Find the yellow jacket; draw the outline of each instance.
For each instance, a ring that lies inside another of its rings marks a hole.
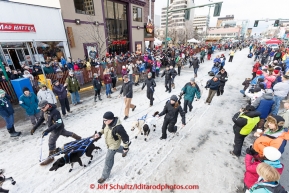
[[[235,52],[233,50],[230,52],[230,56],[234,56]]]

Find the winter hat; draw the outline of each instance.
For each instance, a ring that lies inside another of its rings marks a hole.
[[[261,88],[259,87],[255,87],[254,90],[254,94],[256,92],[260,92],[261,90]]]
[[[284,126],[284,122],[285,122],[284,118],[278,115],[272,115],[267,117],[267,121],[265,123],[264,128],[269,128],[268,125],[269,122],[274,123],[276,127],[277,128],[272,131],[274,132],[280,129]]]
[[[281,152],[277,149],[274,147],[268,146],[264,148],[263,153],[263,154],[268,160],[273,161],[279,160],[281,157]]]
[[[246,111],[255,111],[257,109],[255,107],[251,105],[247,105],[245,108]]]
[[[195,78],[191,78],[190,80],[191,82],[195,82]]]
[[[4,90],[0,89],[0,96],[4,94],[5,96],[6,92]]]
[[[23,93],[26,91],[31,91],[26,87],[23,88]]]
[[[48,103],[48,101],[47,100],[43,100],[41,101],[40,101],[38,105],[38,109],[41,109],[45,107]]]
[[[273,94],[273,90],[271,89],[265,89],[265,93],[272,94]]]
[[[273,74],[278,74],[279,72],[280,71],[275,69],[273,72],[275,73]]]
[[[262,75],[264,73],[260,70],[257,70],[256,74],[258,75]]]
[[[103,116],[103,118],[109,120],[113,120],[114,118],[114,114],[111,112],[110,111],[106,112]]]
[[[175,101],[176,103],[178,100],[178,99],[176,95],[172,95],[170,99],[171,100]]]
[[[151,77],[152,75],[151,71],[150,73],[149,71],[148,76]]]

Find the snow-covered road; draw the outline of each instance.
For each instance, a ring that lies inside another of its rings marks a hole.
[[[165,190],[161,192],[200,192],[204,193],[217,192],[224,192],[233,193],[243,186],[242,182],[244,170],[243,157],[238,159],[231,156],[229,152],[232,148],[233,140],[232,123],[231,118],[245,103],[242,96],[238,91],[243,88],[241,84],[246,77],[251,77],[251,71],[253,60],[247,58],[248,49],[236,52],[233,63],[226,63],[225,68],[229,75],[229,80],[226,85],[224,95],[213,98],[211,105],[204,104],[208,91],[204,89],[205,82],[210,78],[207,73],[212,67],[212,61],[207,61],[200,65],[199,74],[197,81],[202,91],[202,99],[193,102],[193,111],[186,115],[187,125],[179,132],[179,136],[168,135],[168,140],[160,140],[163,117],[158,120],[156,132],[151,131],[148,142],[143,141],[143,135],[134,140],[134,134],[131,130],[131,122],[147,113],[152,114],[157,110],[162,110],[166,100],[173,94],[179,94],[183,85],[193,77],[193,70],[186,67],[182,71],[181,75],[175,78],[176,89],[169,94],[164,90],[164,78],[156,78],[155,106],[150,107],[145,91],[141,91],[139,86],[134,88],[134,97],[132,101],[137,107],[135,111],[130,113],[130,119],[122,122],[128,133],[132,142],[128,156],[122,159],[121,154],[116,154],[114,166],[110,178],[105,182],[112,185],[137,184],[143,184],[154,185],[158,184],[179,185],[198,185],[198,190]],[[91,164],[87,168],[82,168],[76,163],[72,172],[68,173],[70,166],[66,165],[55,172],[48,172],[51,165],[44,167],[39,166],[40,142],[40,137],[44,127],[36,131],[34,135],[30,135],[30,123],[26,121],[15,126],[25,134],[18,139],[10,139],[6,131],[0,130],[1,145],[0,150],[0,168],[4,168],[6,176],[13,176],[17,183],[14,187],[8,181],[2,186],[13,192],[33,193],[52,192],[58,193],[85,192],[158,192],[161,190],[97,190],[97,179],[101,177],[106,151],[106,146],[103,138],[95,144],[104,150],[100,153],[95,155]],[[123,119],[123,100],[117,98],[118,92],[113,94],[111,99],[103,98],[102,102],[93,103],[92,98],[86,98],[82,106],[74,107],[72,115],[64,119],[66,129],[76,133],[83,137],[91,136],[95,130],[100,130],[102,123],[102,114],[109,110]],[[57,142],[58,147],[70,141],[71,138],[60,137]],[[43,143],[43,151],[45,157],[48,153],[47,136]],[[252,138],[246,137],[244,149],[252,142]],[[226,53],[218,51],[213,55],[213,59],[217,54]],[[283,162],[286,170],[289,165]],[[95,189],[91,189],[92,184],[96,185]],[[89,161],[83,155],[84,162]],[[177,124],[181,125],[180,118]],[[289,175],[287,170],[284,175]],[[288,184],[283,185],[288,188]],[[284,154],[288,155],[287,150]]]

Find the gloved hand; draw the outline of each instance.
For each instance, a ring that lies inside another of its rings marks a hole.
[[[250,147],[246,149],[246,153],[253,156],[255,155],[259,155],[258,154],[252,147],[251,145]]]
[[[34,128],[32,128],[30,132],[31,134],[32,135],[33,135],[36,129]]]
[[[67,90],[71,93],[74,91],[71,90]]]
[[[42,138],[47,135],[48,135],[49,132],[46,130],[44,132],[43,130],[42,137]]]

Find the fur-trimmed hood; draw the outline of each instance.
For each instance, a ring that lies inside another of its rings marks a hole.
[[[283,117],[276,115],[272,115],[267,117],[267,121],[265,123],[264,128],[268,129],[269,128],[268,123],[270,122],[275,124],[276,128],[277,129],[272,130],[272,132],[275,132],[283,128],[285,121]]]

